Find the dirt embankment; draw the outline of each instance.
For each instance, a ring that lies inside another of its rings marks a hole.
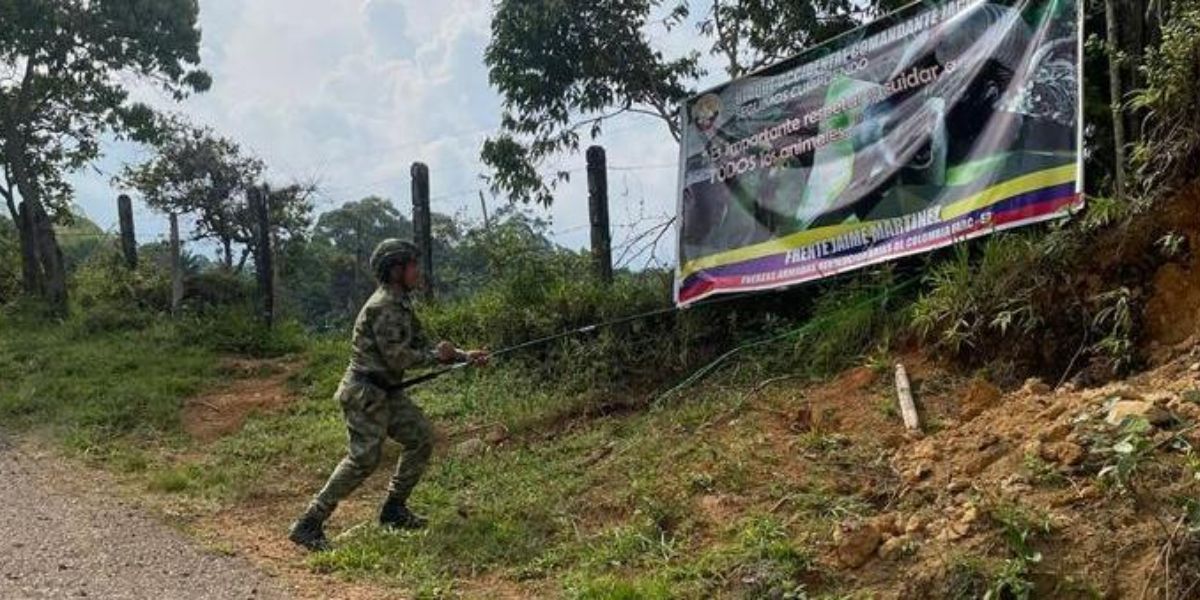
[[[892,495],[875,517],[843,521],[825,546],[823,563],[856,589],[891,598],[979,597],[989,591],[1014,594],[1027,585],[1036,598],[1200,598],[1200,519],[1195,498],[1200,498],[1200,466],[1192,450],[1200,445],[1200,349],[1192,338],[1163,351],[1164,364],[1135,378],[1092,389],[1078,390],[1069,385],[1055,390],[1035,379],[1008,395],[983,380],[959,380],[940,374],[948,390],[926,389],[925,417],[933,432],[924,437],[903,436],[895,422],[877,422],[853,413],[881,413],[842,394],[842,405],[828,408],[841,431],[854,442],[883,438],[893,446],[889,460],[897,479],[888,481]]]

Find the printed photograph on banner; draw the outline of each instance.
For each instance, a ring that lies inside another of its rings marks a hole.
[[[1083,202],[1079,192],[1079,39],[1081,25],[1078,0],[954,0],[917,4],[752,75],[702,93],[685,103],[680,169],[677,302],[684,305],[714,294],[766,289],[808,281],[1004,229],[1062,216]]]

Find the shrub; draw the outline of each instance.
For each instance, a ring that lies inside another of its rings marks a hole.
[[[300,351],[306,347],[306,338],[302,327],[294,321],[283,321],[269,328],[249,306],[234,306],[222,309],[189,314],[177,324],[178,336],[183,344],[199,346],[219,353],[229,353],[259,357],[275,357]]]
[[[668,279],[663,273],[619,274],[612,286],[603,286],[586,274],[590,270],[585,258],[570,252],[531,260],[490,283],[473,296],[444,303],[433,303],[419,307],[423,322],[430,332],[460,344],[500,349],[609,320],[670,307],[671,303]],[[615,326],[533,347],[515,358],[544,372],[573,373],[577,382],[605,387],[624,377],[679,366],[680,330],[671,316],[664,316]]]
[[[1200,127],[1196,126],[1195,115],[1200,114],[1200,91],[1196,84],[1200,69],[1200,5],[1177,2],[1174,15],[1163,25],[1161,46],[1148,48],[1142,69],[1147,85],[1133,96],[1133,107],[1148,112],[1144,141],[1136,146],[1131,158],[1137,170],[1143,189],[1152,194],[1162,194],[1183,180],[1193,178],[1200,168]]]
[[[913,325],[922,336],[953,352],[995,344],[1010,334],[1026,336],[1042,324],[1044,317],[1036,300],[1039,293],[1052,282],[1042,250],[1030,234],[998,234],[990,237],[979,245],[978,257],[972,257],[970,245],[958,245],[949,259],[932,264],[925,278],[928,289],[918,300],[913,309]]]
[[[222,269],[211,269],[200,272],[186,281],[185,303],[190,310],[203,311],[215,308],[247,304],[254,299],[254,284],[248,277]]]
[[[73,276],[73,294],[78,306],[86,312],[95,310],[99,313],[114,313],[134,311],[162,312],[170,309],[170,275],[154,264],[143,263],[134,271],[126,267],[118,250],[112,246],[104,246],[83,261]]]
[[[15,228],[10,220],[0,216],[0,306],[15,299],[20,290],[21,282],[21,271],[20,247]]]

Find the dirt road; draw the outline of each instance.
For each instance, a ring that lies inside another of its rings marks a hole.
[[[0,598],[94,598],[117,599],[165,598],[182,599],[201,598],[246,599],[290,597],[281,584],[241,559],[207,552],[179,533],[145,516],[130,504],[95,489],[94,480],[73,478],[76,470],[59,459],[33,454],[16,447],[0,433]]]

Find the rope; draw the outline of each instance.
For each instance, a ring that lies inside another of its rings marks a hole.
[[[529,348],[546,344],[561,339],[589,333],[601,329],[681,311],[679,307],[671,306],[581,327],[524,342],[489,353],[490,359]],[[805,333],[811,328],[824,323],[825,319],[818,318],[809,321],[799,328],[748,343],[728,351],[711,363],[698,370],[681,383],[659,397],[660,399],[701,379],[730,357],[745,349],[767,344],[795,335]],[[400,387],[404,389],[439,378],[443,375],[469,367],[471,362],[461,362],[402,381]],[[915,277],[851,306],[856,308],[868,305],[918,282],[919,278]],[[734,295],[698,304],[696,306],[713,306],[745,298],[745,295]]]
[[[529,348],[546,344],[561,339],[593,332],[601,329],[667,314],[679,312],[684,309],[674,306],[648,311],[578,328],[539,338],[534,339],[495,351],[489,353],[489,357],[494,358]],[[471,362],[460,362],[403,381],[399,387],[404,389],[439,378],[444,375],[470,366]],[[703,303],[695,306],[711,306],[742,299],[745,295],[734,295]]]
[[[833,317],[814,318],[798,328],[750,342],[730,350],[696,371],[683,381],[665,392],[656,398],[655,403],[689,386],[715,371],[717,367],[736,354],[747,349],[769,344],[780,340],[795,336],[802,336],[817,326],[823,324]],[[848,308],[858,308],[872,304],[887,296],[902,290],[919,281],[919,277],[914,277],[906,281],[853,305]]]

